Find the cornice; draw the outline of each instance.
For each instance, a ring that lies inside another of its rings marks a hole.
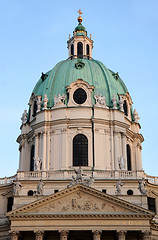
[[[127,214],[129,213],[124,214],[106,213],[108,214],[94,213],[85,214],[83,213],[75,213],[77,214],[69,213],[46,214],[44,213],[45,214],[38,213],[40,214],[30,213],[24,213],[26,214],[21,213],[23,214],[18,214],[9,216],[10,221],[11,220],[20,219],[30,219],[28,220],[34,219],[38,219],[39,221],[40,217],[42,219],[99,219],[122,220],[132,219],[137,220],[142,219],[146,219],[150,220],[151,219],[151,215],[149,214]]]

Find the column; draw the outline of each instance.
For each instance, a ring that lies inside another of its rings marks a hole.
[[[146,231],[142,231],[142,240],[147,240],[151,239],[151,232],[147,230]]]
[[[60,232],[60,240],[67,240],[68,239],[68,235],[69,231],[63,230],[61,231]]]
[[[39,157],[39,140],[37,132],[35,135],[35,159]]]
[[[11,233],[10,231],[11,240],[18,240],[19,232],[17,231],[12,231]]]
[[[125,240],[126,231],[120,230],[121,231],[117,231],[118,240]]]
[[[43,240],[44,232],[42,231],[37,231],[33,233],[35,234],[35,240]]]
[[[46,165],[46,170],[48,171],[50,168],[50,133],[48,130],[47,135],[47,145],[46,143],[47,151],[47,155],[46,160],[47,158]]]
[[[127,158],[126,145],[126,133],[122,133],[122,155],[125,161],[125,170],[127,170]]]
[[[95,230],[94,232],[93,230],[93,240],[100,240],[101,239],[101,235],[102,231]]]
[[[119,131],[114,131],[114,170],[119,170],[119,166],[118,161],[120,156],[119,151]]]
[[[43,142],[42,146],[43,144],[42,149],[42,170],[45,171],[46,169],[46,132],[43,132]]]

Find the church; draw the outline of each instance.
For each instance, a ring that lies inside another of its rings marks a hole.
[[[91,35],[89,37],[82,23],[81,9],[79,11],[78,24],[67,41],[68,53],[68,59],[57,63],[53,69],[41,75],[32,92],[29,101],[29,109],[22,114],[21,134],[16,138],[19,145],[19,168],[14,176],[0,179],[0,239],[5,240],[105,240],[158,240],[158,177],[147,175],[142,168],[141,150],[144,139],[140,132],[139,115],[132,105],[132,99],[125,84],[118,73],[107,68],[102,62],[93,59],[93,41]]]

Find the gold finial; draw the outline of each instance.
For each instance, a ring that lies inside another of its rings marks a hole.
[[[80,17],[82,13],[80,8],[79,11],[77,11],[79,14]]]
[[[79,13],[78,21],[80,25],[82,21],[81,13],[82,15],[81,9],[78,10],[80,11],[76,11]]]
[[[90,38],[91,40],[92,36],[90,33]]]

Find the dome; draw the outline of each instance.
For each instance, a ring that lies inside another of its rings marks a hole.
[[[75,31],[75,35],[79,36],[80,35],[84,35],[82,36],[87,35],[87,31],[86,31],[84,26],[81,24],[77,24],[79,25],[75,28],[74,33]]]
[[[103,63],[97,60],[79,59],[73,59],[71,60],[65,60],[58,63],[56,65],[53,69],[46,73],[43,81],[41,77],[35,87],[33,92],[36,96],[41,95],[43,100],[45,94],[47,95],[48,101],[48,108],[54,107],[54,97],[60,94],[61,95],[66,94],[66,87],[70,85],[70,84],[78,79],[82,79],[90,85],[94,85],[94,90],[92,94],[92,103],[95,104],[94,94],[100,94],[105,97],[107,106],[112,108],[112,104],[111,99],[115,93],[118,103],[119,99],[119,95],[117,94],[125,95],[128,91],[124,83],[119,76],[118,73],[115,73],[107,68]]]

